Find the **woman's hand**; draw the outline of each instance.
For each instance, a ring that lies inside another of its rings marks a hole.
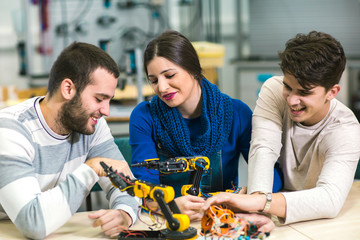
[[[205,211],[212,205],[223,205],[234,212],[255,212],[263,209],[264,204],[265,206],[266,199],[265,195],[260,195],[256,194],[252,195],[233,193],[225,192],[221,192],[207,199],[202,208],[203,211]]]
[[[273,221],[268,217],[264,215],[253,213],[238,213],[237,212],[236,217],[241,218],[255,224],[258,228],[259,231],[263,233],[271,232],[275,227],[275,225]]]
[[[205,201],[203,198],[195,196],[190,195],[186,195],[186,196],[179,197],[175,199],[175,201],[180,210],[182,214],[184,214],[188,215],[190,220],[195,221],[200,221],[203,215],[203,212],[201,208],[203,205]],[[146,206],[150,211],[155,212],[159,214],[163,214],[162,213],[157,202],[150,200],[146,200]]]
[[[153,199],[145,199],[145,207],[147,207],[149,211],[154,212],[160,214],[162,214],[160,210],[160,208],[157,202],[152,200]]]

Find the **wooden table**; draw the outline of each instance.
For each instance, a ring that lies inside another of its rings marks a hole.
[[[314,239],[318,240],[341,239],[360,239],[360,182],[356,181],[353,185],[346,201],[339,215],[333,219],[323,219],[285,225],[276,227],[267,239],[271,240],[278,239],[305,240]],[[100,228],[91,228],[92,220],[87,218],[88,212],[78,212],[63,226],[55,232],[47,237],[46,239],[80,239],[108,239],[108,237],[103,234]],[[19,239],[25,239],[22,235],[9,220],[0,221],[0,240]],[[135,229],[146,229],[145,225],[138,221],[134,228]],[[198,228],[200,224],[196,223],[191,225]]]
[[[335,239],[360,239],[360,181],[355,181],[353,185],[342,209],[337,217],[333,219],[325,219],[296,223],[290,225],[290,227],[299,232],[309,237],[308,239],[324,240]]]

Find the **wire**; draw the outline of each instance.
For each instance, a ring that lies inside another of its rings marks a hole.
[[[258,229],[256,225],[242,218],[236,217],[232,211],[221,206],[212,205],[205,213],[201,221],[201,230],[199,234],[202,236],[209,237],[215,236],[223,238],[236,239],[262,239],[268,236],[268,234],[262,234]]]
[[[130,178],[123,176],[125,175],[119,174],[115,169],[115,173],[124,181],[129,185],[134,185],[136,184],[129,179]],[[135,187],[133,186],[129,186],[123,190],[130,188],[131,187]]]

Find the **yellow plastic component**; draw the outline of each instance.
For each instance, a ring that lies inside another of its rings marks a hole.
[[[163,191],[164,195],[164,201],[167,203],[171,202],[174,198],[175,197],[175,193],[173,188],[169,186],[161,187],[156,185],[150,193],[150,198],[156,201],[153,194],[154,194],[155,190],[159,189]]]
[[[176,231],[180,232],[184,231],[188,229],[190,225],[190,220],[188,216],[184,214],[175,214],[174,213],[173,218],[178,220],[179,222],[179,227]],[[168,222],[166,222],[166,224],[167,228],[171,230],[171,229],[168,224]]]
[[[225,193],[226,192],[233,193],[236,191],[233,189],[226,189]]]
[[[179,160],[184,160],[186,163],[186,169],[185,169],[181,171],[177,171],[180,172],[185,172],[189,171],[190,165],[187,159],[185,158],[176,158],[176,162],[181,161]]]
[[[133,188],[135,196],[140,197],[138,198],[143,198],[148,196],[151,190],[150,186],[147,185],[147,184],[139,182],[140,181],[136,181],[135,183],[134,190]]]
[[[190,187],[191,188],[192,185],[183,185],[181,189],[181,195],[183,196],[188,195],[187,191]]]
[[[195,157],[191,159],[190,164],[192,168],[196,170],[197,169],[196,162],[199,158],[200,158],[204,159],[207,163],[207,166],[206,164],[205,169],[209,169],[210,165],[210,161],[208,157],[200,156],[202,157]]]
[[[129,84],[126,84],[123,90],[122,90],[118,88],[115,89],[114,98],[112,99],[119,100],[128,100],[137,99],[138,95],[138,91],[137,86]],[[149,85],[147,84],[142,87],[142,95],[146,97],[155,95],[153,88]]]
[[[153,158],[151,159],[146,159],[143,161],[159,161],[159,158]]]
[[[187,190],[189,189],[194,185],[183,185],[181,189],[181,195],[184,196],[188,195]],[[203,196],[200,190],[197,196]]]
[[[198,55],[202,68],[221,67],[224,65],[225,47],[225,46],[220,44],[202,41],[198,41],[200,42],[192,42],[193,45]]]

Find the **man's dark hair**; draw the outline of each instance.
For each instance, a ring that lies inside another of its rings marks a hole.
[[[74,42],[63,50],[51,68],[48,86],[48,93],[51,98],[60,85],[62,81],[67,78],[71,79],[75,86],[77,93],[80,94],[88,84],[91,84],[92,80],[91,74],[98,68],[102,68],[113,74],[116,79],[119,75],[119,69],[115,61],[103,50],[91,44],[79,42]]]
[[[286,73],[293,75],[304,89],[308,89],[318,85],[324,87],[327,91],[332,88],[335,84],[338,84],[345,67],[346,59],[343,48],[339,41],[338,41],[330,35],[322,32],[312,31],[308,34],[297,34],[296,37],[287,41],[285,50],[283,52],[279,52],[279,57],[281,61],[280,66],[284,74]]]
[[[147,66],[151,60],[155,57],[162,57],[181,67],[194,77],[194,78],[199,81],[203,78],[202,71],[197,53],[192,44],[187,38],[180,33],[172,30],[169,30],[164,32],[158,37],[149,42],[145,50],[144,55],[144,68],[147,76],[148,75]]]

